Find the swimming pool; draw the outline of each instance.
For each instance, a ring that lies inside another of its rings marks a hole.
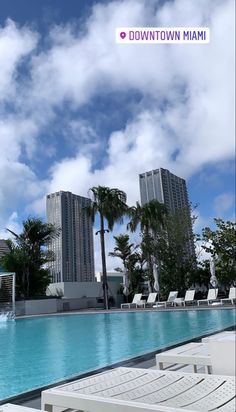
[[[231,309],[222,310],[212,309],[213,310],[163,311],[149,312],[145,311],[102,314],[94,314],[64,315],[19,319],[14,322],[1,322],[0,327],[0,400],[55,382],[92,370],[102,367],[146,353],[205,334],[231,326],[235,325],[235,311]]]

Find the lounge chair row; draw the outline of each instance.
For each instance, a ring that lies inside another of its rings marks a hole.
[[[121,304],[121,308],[140,308],[151,307],[155,308],[162,307],[182,305],[184,306],[187,304],[196,303],[199,307],[201,303],[214,304],[221,304],[229,302],[233,305],[236,300],[236,288],[231,286],[228,298],[219,299],[217,298],[218,294],[218,288],[209,289],[208,294],[206,299],[194,300],[195,294],[195,290],[187,290],[184,298],[178,298],[178,291],[170,291],[167,301],[156,302],[157,293],[149,293],[147,301],[142,300],[142,294],[135,294],[132,303],[125,303]]]

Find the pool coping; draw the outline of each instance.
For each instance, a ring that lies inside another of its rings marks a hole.
[[[215,306],[205,305],[200,306],[194,305],[185,306],[167,307],[168,308],[162,307],[155,308],[149,307],[143,308],[127,308],[123,309],[119,308],[112,308],[108,310],[103,309],[99,308],[95,308],[77,309],[63,312],[49,313],[51,312],[46,313],[26,315],[19,315],[14,318],[18,319],[22,319],[38,317],[56,316],[60,316],[83,315],[100,314],[111,313],[111,314],[116,313],[122,313],[143,312],[147,312],[174,311],[182,311],[195,310],[199,311],[204,310],[227,310],[232,309],[236,310],[236,306],[231,304],[219,305]]]
[[[22,393],[18,395],[0,400],[0,405],[7,403],[12,403],[21,405],[26,402],[32,401],[40,397],[42,391],[81,379],[104,372],[110,369],[113,369],[119,367],[131,367],[141,362],[147,361],[153,358],[157,354],[177,347],[191,342],[196,342],[202,339],[202,338],[210,336],[215,333],[219,333],[225,331],[236,330],[236,325],[230,326],[223,329],[198,336],[199,337],[189,339],[177,344],[172,345],[137,356],[133,358],[122,361],[100,368],[77,375],[70,378],[47,385]]]

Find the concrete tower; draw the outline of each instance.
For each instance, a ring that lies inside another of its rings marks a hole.
[[[52,282],[90,282],[95,280],[94,265],[94,253],[93,240],[92,221],[88,216],[85,209],[91,203],[90,199],[73,194],[70,192],[60,191],[47,195],[46,201],[46,211],[48,223],[54,224],[61,229],[60,236],[52,241],[49,247],[55,254],[55,260],[50,263],[50,270],[52,277]]]

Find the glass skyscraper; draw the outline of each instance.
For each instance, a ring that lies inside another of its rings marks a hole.
[[[189,203],[187,189],[185,180],[173,174],[166,169],[160,168],[139,175],[140,190],[141,200],[142,205],[154,199],[158,200],[160,203],[164,203],[169,210],[174,212],[175,210],[187,207],[189,207]]]
[[[191,236],[192,232],[191,215],[189,203],[187,188],[185,180],[175,175],[166,169],[160,168],[147,172],[143,173],[139,175],[139,179],[141,202],[142,205],[151,201],[155,199],[161,203],[165,204],[168,210],[173,213],[178,210],[185,209],[189,218],[189,224],[188,231]],[[189,240],[186,252],[186,255],[191,256],[195,256],[195,250],[193,241]]]
[[[70,193],[72,192],[59,191],[48,195],[46,199],[46,213],[48,222],[53,224],[60,229],[60,236],[52,240],[48,249],[53,251],[56,259],[50,263],[50,270],[52,278],[52,282],[82,282],[95,280],[94,263],[94,252],[93,239],[92,220],[87,216],[86,207],[92,203],[90,199]]]

